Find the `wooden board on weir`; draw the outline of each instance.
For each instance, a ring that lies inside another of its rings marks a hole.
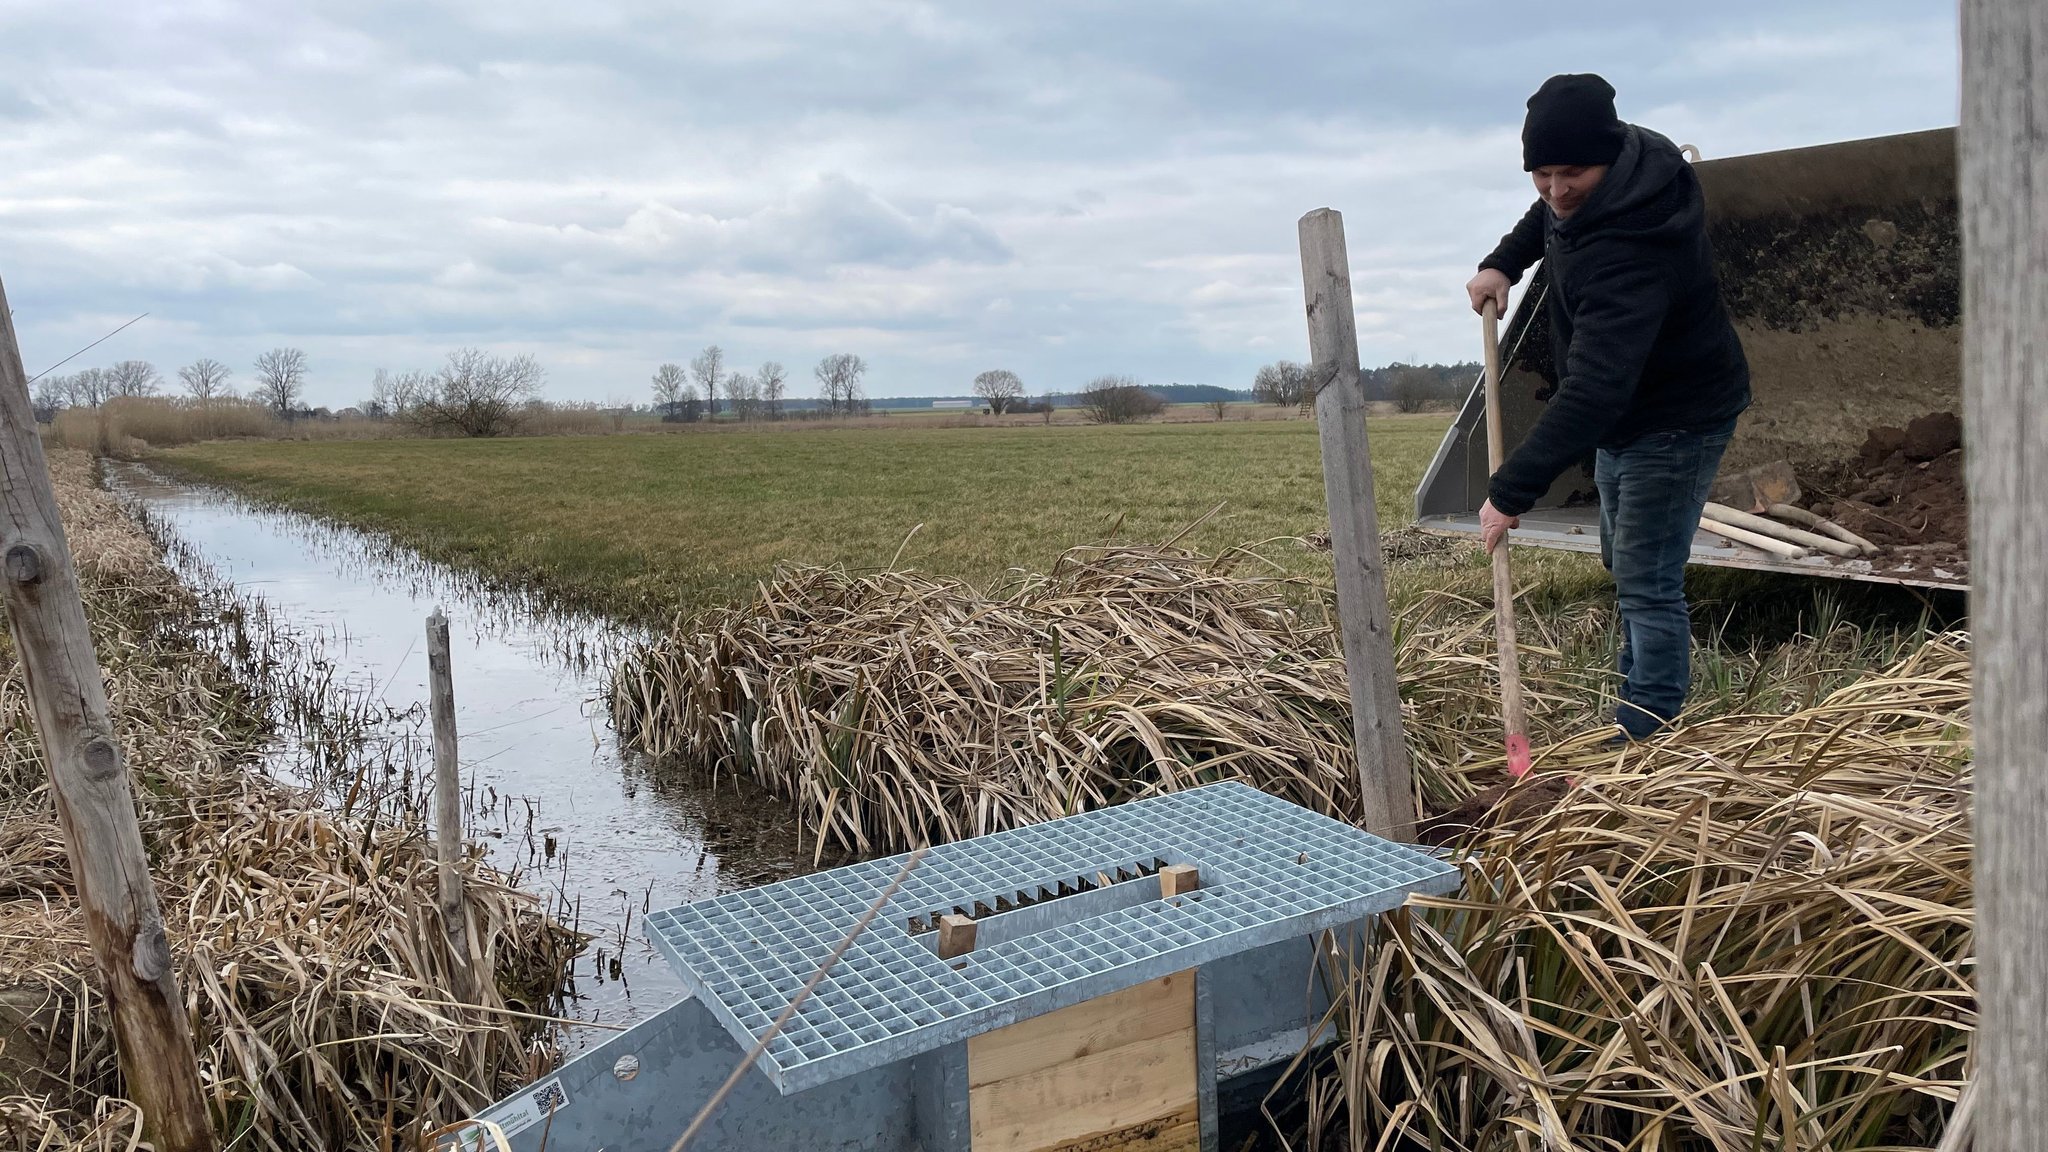
[[[970,1117],[974,1152],[1192,1152],[1200,1147],[1200,1100],[1196,1061],[1194,971],[1188,970],[972,1038],[968,1043]]]

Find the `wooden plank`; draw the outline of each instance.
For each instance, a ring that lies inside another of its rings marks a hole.
[[[75,567],[58,512],[4,289],[0,288],[0,527],[7,617],[31,700],[55,809],[115,1037],[125,1091],[144,1113],[144,1135],[161,1152],[202,1152],[216,1147],[200,1081],[189,1025],[137,817],[132,781],[112,725],[105,686],[83,608]]]
[[[1142,1146],[1159,1133],[1186,1128],[1189,1117],[1198,1120],[1199,1093],[1195,1069],[1196,1036],[1191,1026],[1161,1036],[1119,1046],[969,1090],[972,1146],[978,1152],[1045,1152],[1084,1145],[1094,1150]]]
[[[1197,890],[1200,885],[1199,871],[1197,867],[1189,865],[1169,865],[1160,869],[1158,874],[1161,882],[1162,898],[1170,898]]]
[[[1364,825],[1370,832],[1399,841],[1412,841],[1416,812],[1401,718],[1391,627],[1365,420],[1368,405],[1360,372],[1346,248],[1341,215],[1327,208],[1309,213],[1298,222],[1313,379],[1324,381],[1315,398],[1343,647],[1353,713],[1353,729]]]
[[[2042,768],[2048,738],[2048,523],[2040,510],[2048,485],[2048,7],[2035,0],[1964,0],[1961,10],[1962,107],[1959,196],[1963,242],[1963,383],[1971,546],[1977,979],[1975,1146],[1981,1152],[2048,1151],[2048,1109],[2041,1092],[2042,1071],[2048,1067],[2048,853],[2040,830],[2048,823],[2048,774]]]
[[[969,1080],[971,1088],[1024,1075],[1132,1043],[1152,1040],[1192,1027],[1194,1008],[1194,974],[1191,969],[970,1038],[969,1044]]]
[[[1526,709],[1519,669],[1518,631],[1515,610],[1510,541],[1504,537],[1491,555],[1497,655],[1505,741],[1510,777],[1516,780],[1526,775],[1531,766],[1527,733]],[[1495,307],[1488,301],[1482,311],[1485,404],[1489,473],[1499,471],[1505,459],[1504,427],[1500,398],[1501,361]]]
[[[1201,1147],[1199,1105],[1191,1104],[1174,1113],[1107,1132],[1097,1133],[1061,1142],[1037,1152],[1199,1152]]]

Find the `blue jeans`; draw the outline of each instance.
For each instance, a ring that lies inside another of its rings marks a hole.
[[[1736,423],[1732,420],[1705,431],[1649,433],[1617,449],[1597,450],[1595,479],[1601,501],[1601,558],[1615,580],[1621,627],[1619,669],[1623,679],[1616,719],[1633,740],[1648,737],[1680,714],[1689,688],[1690,620],[1684,592],[1684,572],[1700,514]]]

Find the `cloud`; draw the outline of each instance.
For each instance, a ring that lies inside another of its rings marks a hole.
[[[109,358],[150,357],[165,369],[204,354],[244,367],[262,348],[290,342],[311,355],[313,399],[344,404],[365,393],[371,368],[433,364],[447,348],[475,342],[538,355],[559,397],[643,397],[652,367],[716,341],[740,364],[779,358],[795,371],[831,351],[861,352],[877,393],[957,392],[984,367],[1016,369],[1036,391],[1115,371],[1152,379],[1243,384],[1262,361],[1304,354],[1294,220],[1322,204],[1345,211],[1367,360],[1468,357],[1473,329],[1457,285],[1529,198],[1516,142],[1524,96],[1550,71],[1599,69],[1618,85],[1623,114],[1721,155],[1935,126],[1955,118],[1954,14],[1905,0],[1662,6],[1588,0],[1563,19],[1538,19],[1492,4],[1385,5],[1061,0],[967,9],[908,0],[788,0],[744,6],[535,0],[277,5],[238,0],[63,6],[0,0],[0,265],[29,358],[53,360],[141,310],[153,316],[105,346]]]
[[[732,217],[692,210],[661,199],[633,205],[615,225],[575,223],[560,225],[536,220],[492,219],[481,222],[481,230],[502,242],[508,262],[527,261],[546,249],[580,265],[597,264],[615,271],[647,270],[660,266],[708,266],[740,271],[804,275],[847,264],[909,269],[941,261],[981,263],[1006,261],[1011,254],[993,230],[967,210],[939,203],[916,213],[889,202],[872,189],[839,173],[824,173],[794,189],[780,201]]]

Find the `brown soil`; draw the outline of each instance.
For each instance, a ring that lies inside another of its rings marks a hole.
[[[1955,203],[1946,201],[1893,203],[1878,213],[1845,209],[1814,214],[1720,217],[1710,225],[1721,290],[1750,362],[1753,397],[1723,466],[1734,471],[1777,459],[1788,459],[1803,474],[1852,455],[1872,425],[1901,425],[1918,414],[1957,407],[1960,402],[1960,262]]]
[[[1916,320],[1858,314],[1817,321],[1798,331],[1768,329],[1753,323],[1737,324],[1751,370],[1753,402],[1742,418],[1722,466],[1728,472],[1779,459],[1789,460],[1802,477],[1854,455],[1873,425],[1903,425],[1915,416],[1960,405],[1960,344],[1958,327],[1928,328]]]
[[[1960,421],[1950,412],[1919,416],[1905,427],[1872,428],[1854,459],[1803,478],[1807,507],[1877,544],[1882,551],[1872,562],[1888,572],[1902,564],[1921,570],[1941,569],[1957,577],[1967,576],[1968,520]]]
[[[1434,847],[1450,846],[1479,830],[1540,813],[1556,806],[1571,791],[1566,777],[1546,775],[1515,782],[1506,782],[1488,787],[1454,808],[1424,818],[1417,827],[1417,840]]]

